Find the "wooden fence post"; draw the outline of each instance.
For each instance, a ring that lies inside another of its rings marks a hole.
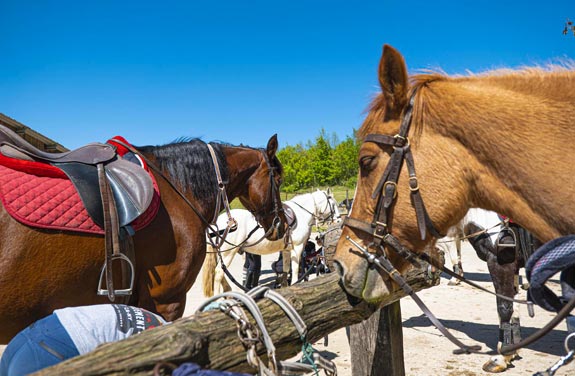
[[[362,322],[354,325],[350,327],[350,343],[352,370],[352,375],[379,376],[405,376],[402,325],[400,301],[398,301],[384,307]]]

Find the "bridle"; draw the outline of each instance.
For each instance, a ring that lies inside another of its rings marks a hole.
[[[414,90],[402,117],[399,132],[393,136],[377,134],[368,134],[363,142],[375,143],[381,146],[392,146],[393,150],[386,168],[371,197],[378,200],[371,224],[349,216],[345,218],[344,225],[368,234],[372,237],[372,242],[365,248],[349,237],[345,238],[362,252],[363,256],[372,264],[383,271],[409,295],[432,322],[442,333],[458,347],[457,353],[468,353],[477,352],[482,348],[478,346],[469,346],[464,344],[452,335],[429,310],[390,261],[385,251],[387,247],[415,266],[420,267],[418,255],[403,245],[391,232],[391,221],[394,207],[397,197],[397,185],[404,161],[406,162],[409,175],[409,185],[412,201],[416,212],[418,227],[422,240],[424,240],[428,231],[437,238],[443,237],[433,224],[427,212],[421,196],[408,136],[412,120],[413,107],[417,91]],[[368,248],[375,248],[375,254],[369,252]]]
[[[378,249],[388,246],[392,248],[409,261],[413,258],[412,253],[406,253],[407,249],[401,245],[398,239],[391,233],[390,224],[394,206],[397,196],[397,185],[403,163],[406,162],[409,175],[409,186],[416,213],[418,226],[422,240],[426,237],[427,230],[435,237],[440,238],[444,236],[436,229],[427,212],[421,196],[413,158],[408,137],[411,124],[413,107],[417,90],[413,91],[401,122],[399,132],[395,135],[368,134],[363,142],[369,142],[385,146],[393,146],[393,151],[387,166],[372,195],[372,199],[378,199],[372,222],[368,223],[348,216],[344,221],[344,225],[359,230],[372,236],[374,246]]]
[[[264,236],[266,237],[270,234],[272,230],[279,229],[281,222],[280,214],[284,211],[283,207],[280,202],[277,198],[280,194],[279,190],[279,186],[276,182],[276,174],[279,167],[273,166],[267,155],[266,151],[262,149],[259,149],[268,168],[269,172],[269,182],[268,199],[271,198],[273,203],[273,209],[274,218],[270,227]],[[252,212],[258,223],[261,223],[261,218],[270,214],[268,211],[267,213],[263,207],[261,210],[257,210]]]
[[[319,223],[324,223],[330,220],[334,220],[335,213],[330,200],[333,200],[333,197],[327,194],[326,192],[322,191],[322,192],[326,197],[326,208],[320,211],[317,206],[312,193],[312,199],[314,203],[314,211],[313,213],[298,203],[294,201],[290,201],[290,203],[293,203],[312,216],[316,223],[316,228]],[[327,211],[326,209],[329,209],[329,214],[324,217],[321,215]]]
[[[210,235],[207,239],[216,250],[221,259],[220,249],[224,242],[230,244],[226,239],[229,232],[234,230],[237,226],[237,222],[232,216],[225,189],[226,182],[222,181],[220,170],[215,153],[211,145],[207,144],[209,150],[211,155],[218,182],[219,194],[218,192],[216,207],[213,219],[207,230],[211,232],[217,239],[215,242]],[[272,224],[256,244],[269,236],[274,230],[278,230],[281,223],[280,213],[284,211],[277,199],[279,192],[279,188],[275,180],[277,167],[272,166],[264,149],[257,149],[261,154],[268,168],[270,181],[268,193],[268,202],[270,198],[273,203],[273,212],[274,216]],[[240,245],[234,245],[234,248],[239,247],[249,240],[252,234],[260,227],[261,219],[269,214],[263,207],[261,210],[253,211],[252,212],[258,224],[250,233],[246,239]],[[228,219],[227,224],[225,229],[220,231],[217,225],[217,219],[222,205],[224,206]],[[212,226],[216,227],[215,231]]]
[[[415,209],[419,231],[422,241],[426,238],[427,231],[436,238],[441,238],[445,236],[436,229],[426,209],[421,196],[408,136],[412,120],[412,115],[417,89],[414,89],[402,116],[399,132],[394,135],[368,134],[364,141],[394,148],[384,172],[371,197],[378,200],[371,223],[347,216],[344,221],[343,225],[367,234],[371,236],[372,242],[365,248],[347,236],[347,240],[360,250],[369,263],[382,270],[410,296],[435,326],[453,343],[459,347],[454,353],[478,353],[481,346],[468,346],[462,343],[449,332],[429,310],[390,261],[385,251],[386,247],[390,249],[416,267],[420,267],[418,260],[422,260],[460,280],[495,295],[500,298],[519,303],[532,303],[506,297],[484,289],[449,270],[425,253],[417,254],[403,245],[391,232],[391,221],[395,202],[397,198],[397,185],[403,162],[406,162],[409,175],[409,185],[413,205]],[[503,354],[509,354],[536,341],[555,327],[575,306],[575,296],[547,325],[519,343],[506,346],[499,351]],[[375,254],[370,252],[368,248],[375,248]],[[529,309],[531,315],[532,305]]]

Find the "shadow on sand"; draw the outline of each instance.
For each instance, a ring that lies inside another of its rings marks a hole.
[[[466,322],[458,320],[441,320],[448,330],[461,332],[465,334],[474,341],[479,343],[483,347],[482,351],[492,354],[497,354],[498,330],[498,325],[482,324],[478,323]],[[567,335],[566,330],[561,330],[555,329],[538,341],[527,347],[528,349],[539,352],[552,355],[561,356],[565,355],[565,351],[563,347],[564,340]],[[427,317],[423,315],[412,317],[403,322],[403,327],[417,330],[419,328],[428,328],[433,326]],[[521,333],[524,339],[536,332],[539,328],[527,327],[521,327]],[[476,343],[469,343],[462,341],[467,345],[473,345]],[[436,335],[441,336],[438,330]],[[451,333],[458,337],[457,333]],[[488,347],[491,351],[485,348]],[[449,343],[447,339],[444,340]]]

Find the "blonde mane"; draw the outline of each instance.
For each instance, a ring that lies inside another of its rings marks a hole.
[[[531,100],[538,105],[551,106],[555,105],[560,106],[562,102],[575,103],[575,61],[566,61],[561,64],[513,69],[505,68],[497,69],[475,74],[449,76],[443,72],[435,71],[427,71],[410,77],[410,95],[417,89],[417,97],[413,112],[416,128],[414,132],[416,137],[426,124],[444,118],[442,122],[450,122],[449,118],[458,115],[458,120],[467,123],[474,123],[478,121],[474,118],[479,114],[493,112],[488,110],[495,104],[489,97],[508,98],[507,103],[512,104],[515,97],[519,101]],[[385,118],[385,99],[383,94],[379,93],[373,100],[369,106],[365,121],[359,131],[360,138],[373,132]],[[454,103],[469,104],[471,108],[453,113]],[[484,92],[484,100],[478,101],[475,94]],[[466,97],[470,99],[475,96],[476,100],[471,104],[466,102]]]

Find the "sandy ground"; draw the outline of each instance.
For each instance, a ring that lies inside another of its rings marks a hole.
[[[404,350],[406,375],[425,376],[465,376],[490,375],[481,369],[484,362],[488,360],[489,355],[474,354],[468,355],[452,355],[454,346],[435,329],[410,298],[404,298],[401,302],[403,322]],[[494,354],[497,346],[498,326],[498,319],[494,297],[463,284],[458,286],[449,286],[447,278],[442,278],[440,285],[420,292],[419,295],[432,311],[457,338],[467,344],[479,344],[487,354]],[[544,371],[558,360],[559,356],[564,355],[563,342],[566,335],[565,325],[561,324],[558,328],[542,339],[528,348],[521,351],[522,359],[514,361],[514,367],[505,372],[506,375],[532,375],[538,371]],[[313,346],[337,364],[339,376],[351,376],[350,351],[345,329],[343,328],[329,335],[328,345],[324,346],[323,340]],[[486,264],[479,260],[469,245],[464,242],[463,263],[466,277],[487,287],[492,288]],[[521,307],[520,314],[524,337],[545,325],[553,315],[537,308],[535,318],[529,318],[525,307]],[[192,315],[201,302],[205,299],[202,293],[201,274],[189,293],[185,316]],[[278,257],[274,254],[263,257],[261,283],[270,282],[274,276],[270,268],[271,263]],[[560,369],[555,375],[575,375],[575,364],[570,364]],[[241,280],[241,262],[237,262],[230,268],[236,279]],[[0,354],[3,350],[4,346],[0,346]],[[521,298],[526,294],[522,291]]]
[[[419,295],[431,310],[458,339],[467,344],[480,344],[485,354],[457,355],[451,354],[454,347],[429,321],[410,298],[402,299],[401,304],[403,321],[404,351],[406,375],[429,376],[490,375],[482,370],[482,365],[492,355],[496,353],[498,330],[498,319],[494,297],[464,284],[457,286],[448,286],[448,278],[442,278],[440,285],[420,292]],[[522,359],[514,361],[514,367],[505,371],[505,375],[531,375],[539,371],[544,371],[558,360],[559,356],[564,355],[563,342],[566,335],[566,324],[561,324],[558,328],[536,343],[520,352]],[[323,340],[313,346],[337,364],[339,376],[351,376],[350,351],[345,329],[341,329],[329,335],[328,345],[324,347]],[[492,289],[492,285],[486,264],[479,259],[468,244],[464,242],[463,257],[463,265],[466,277],[474,281]],[[553,315],[537,308],[535,318],[529,318],[525,307],[521,307],[520,312],[523,337],[544,326]],[[200,276],[188,295],[188,303],[185,315],[191,315],[203,299]],[[262,258],[262,277],[260,282],[265,283],[271,280],[273,276],[270,266],[277,256],[269,255]],[[575,375],[575,365],[571,364],[560,369],[555,375]],[[241,263],[237,262],[231,269],[237,280],[241,280]],[[523,291],[519,297],[526,296]]]

